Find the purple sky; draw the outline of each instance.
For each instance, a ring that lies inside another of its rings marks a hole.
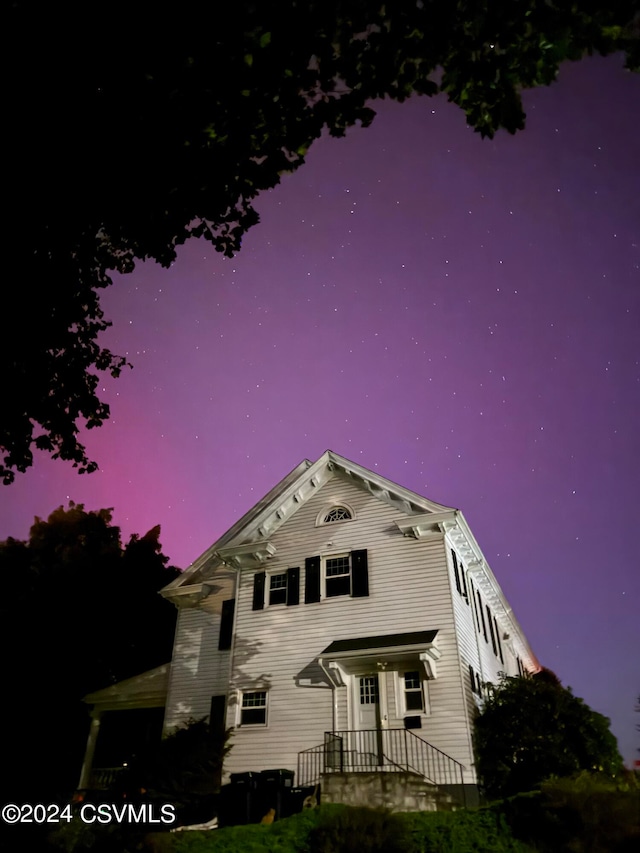
[[[640,692],[640,572],[637,541],[640,513],[640,78],[622,70],[622,59],[613,57],[564,66],[556,86],[526,93],[527,130],[485,141],[466,127],[463,113],[442,98],[380,104],[372,128],[352,130],[344,140],[323,139],[311,149],[307,164],[258,201],[262,222],[249,233],[237,258],[225,260],[204,242],[191,241],[169,271],[149,263],[117,281],[104,297],[105,314],[115,322],[104,342],[136,365],[119,380],[103,382],[113,420],[86,437],[89,450],[102,470],[88,477],[40,455],[31,471],[0,491],[0,537],[27,538],[31,521],[71,499],[90,509],[112,507],[125,536],[161,523],[164,552],[184,568],[295,465],[330,448],[433,500],[461,508],[540,660],[611,721],[626,762],[638,757],[636,698]]]

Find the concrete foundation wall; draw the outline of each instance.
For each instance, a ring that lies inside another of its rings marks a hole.
[[[452,810],[459,806],[451,797],[413,774],[402,772],[358,772],[356,773],[331,773],[323,775],[321,781],[321,795],[323,803],[340,803],[352,806],[365,806],[373,808],[386,808],[394,812]]]

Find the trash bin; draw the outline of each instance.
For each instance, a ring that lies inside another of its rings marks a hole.
[[[257,799],[260,805],[259,811],[264,815],[271,809],[275,809],[275,818],[279,820],[288,810],[286,806],[288,798],[293,787],[295,772],[290,770],[282,769],[260,771],[257,787]]]
[[[254,771],[230,774],[230,783],[225,788],[225,824],[230,825],[246,824],[255,821],[255,811],[259,806],[256,800],[259,778],[259,773]]]

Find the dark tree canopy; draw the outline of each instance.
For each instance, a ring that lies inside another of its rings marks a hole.
[[[4,688],[0,725],[5,744],[10,740],[17,748],[3,753],[3,778],[9,786],[8,795],[50,795],[76,787],[88,730],[88,709],[81,700],[85,694],[169,661],[171,657],[176,615],[175,608],[157,593],[179,574],[175,568],[168,567],[159,542],[160,527],[155,527],[142,537],[134,535],[123,549],[119,528],[111,525],[111,510],[86,512],[81,505],[56,509],[46,521],[35,519],[28,543],[10,539],[0,544],[0,574],[3,592],[0,602],[1,653]]]
[[[482,788],[487,799],[496,799],[535,789],[543,782],[553,776],[570,776],[581,771],[591,771],[612,776],[622,772],[623,766],[615,738],[609,728],[609,720],[593,710],[582,700],[563,687],[553,672],[545,669],[530,678],[506,678],[491,691],[475,723],[475,745],[476,766]]]
[[[519,91],[554,81],[561,61],[580,59],[585,53],[626,51],[628,68],[640,68],[636,0],[496,0],[473,3],[450,0],[317,0],[260,2],[245,0],[224,5],[224,16],[214,3],[155,4],[117,0],[99,9],[91,4],[13,0],[4,22],[4,51],[10,76],[5,91],[5,197],[9,265],[0,346],[0,398],[4,407],[0,428],[0,474],[6,484],[32,464],[34,447],[71,462],[82,472],[96,469],[78,437],[80,428],[101,426],[110,413],[96,392],[100,371],[117,376],[128,363],[99,345],[99,333],[109,325],[100,308],[99,290],[110,284],[110,271],[129,272],[138,260],[153,259],[166,267],[175,257],[176,247],[192,236],[203,236],[227,256],[239,251],[242,236],[258,219],[252,204],[257,195],[300,166],[310,145],[324,130],[337,137],[356,124],[368,125],[375,115],[368,103],[384,96],[401,101],[414,94],[433,95],[440,91],[464,110],[469,124],[485,137],[503,128],[512,133],[525,126]]]

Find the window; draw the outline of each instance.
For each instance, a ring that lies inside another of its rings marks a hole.
[[[468,590],[465,570],[462,561],[458,562],[457,553],[451,548],[451,553],[453,565],[456,588],[458,592],[465,600],[468,605],[469,603]]]
[[[267,721],[267,690],[243,692],[240,710],[240,726],[257,725],[266,725]]]
[[[270,575],[269,594],[269,605],[280,604],[286,604],[287,596],[287,577],[286,573],[280,573]]]
[[[496,640],[492,619],[492,615],[490,609],[488,605],[486,605],[486,610],[490,633],[491,637],[491,641],[494,655],[498,655]]]
[[[482,698],[483,691],[482,682],[480,676],[474,669],[471,664],[469,667],[470,683],[472,692]]]
[[[498,654],[502,664],[504,664],[504,660],[501,642],[500,637],[500,633],[498,624],[496,619],[494,615],[493,619],[495,628],[495,633],[498,650]]]
[[[322,597],[329,598],[341,596],[362,597],[369,595],[368,569],[368,557],[367,550],[356,550],[346,554],[310,557],[305,559],[305,604],[320,602]]]
[[[334,507],[324,516],[323,523],[327,524],[339,521],[351,520],[353,516],[350,510],[343,506]]]
[[[316,527],[328,524],[339,523],[350,521],[355,519],[355,512],[351,507],[344,503],[337,503],[323,508],[317,516],[315,522]]]
[[[325,570],[326,596],[330,597],[342,595],[350,595],[351,591],[351,578],[350,555],[328,558],[325,561]]]
[[[475,618],[478,631],[478,635],[481,630],[480,616],[479,618],[476,592],[473,583],[474,582],[469,578],[470,595],[473,605],[473,609],[475,614]]]
[[[407,717],[419,721],[421,715],[429,714],[427,684],[424,679],[424,672],[417,669],[409,671],[396,671],[395,676],[395,689],[396,703],[398,716],[405,718],[405,726]],[[422,725],[417,722],[408,726],[418,728]]]
[[[263,610],[266,602],[269,605],[285,604],[290,606],[299,604],[300,568],[289,568],[285,571],[278,571],[268,575],[268,582],[266,572],[257,572],[254,576],[252,610]]]
[[[419,671],[404,672],[404,691],[405,707],[406,711],[424,711],[424,699],[421,680]]]
[[[486,642],[488,642],[488,637],[483,609],[482,597],[480,592],[478,589],[477,594],[478,605],[481,618],[483,634]]]
[[[359,679],[359,683],[360,705],[376,705],[379,703],[378,682],[377,676],[366,676]]]

